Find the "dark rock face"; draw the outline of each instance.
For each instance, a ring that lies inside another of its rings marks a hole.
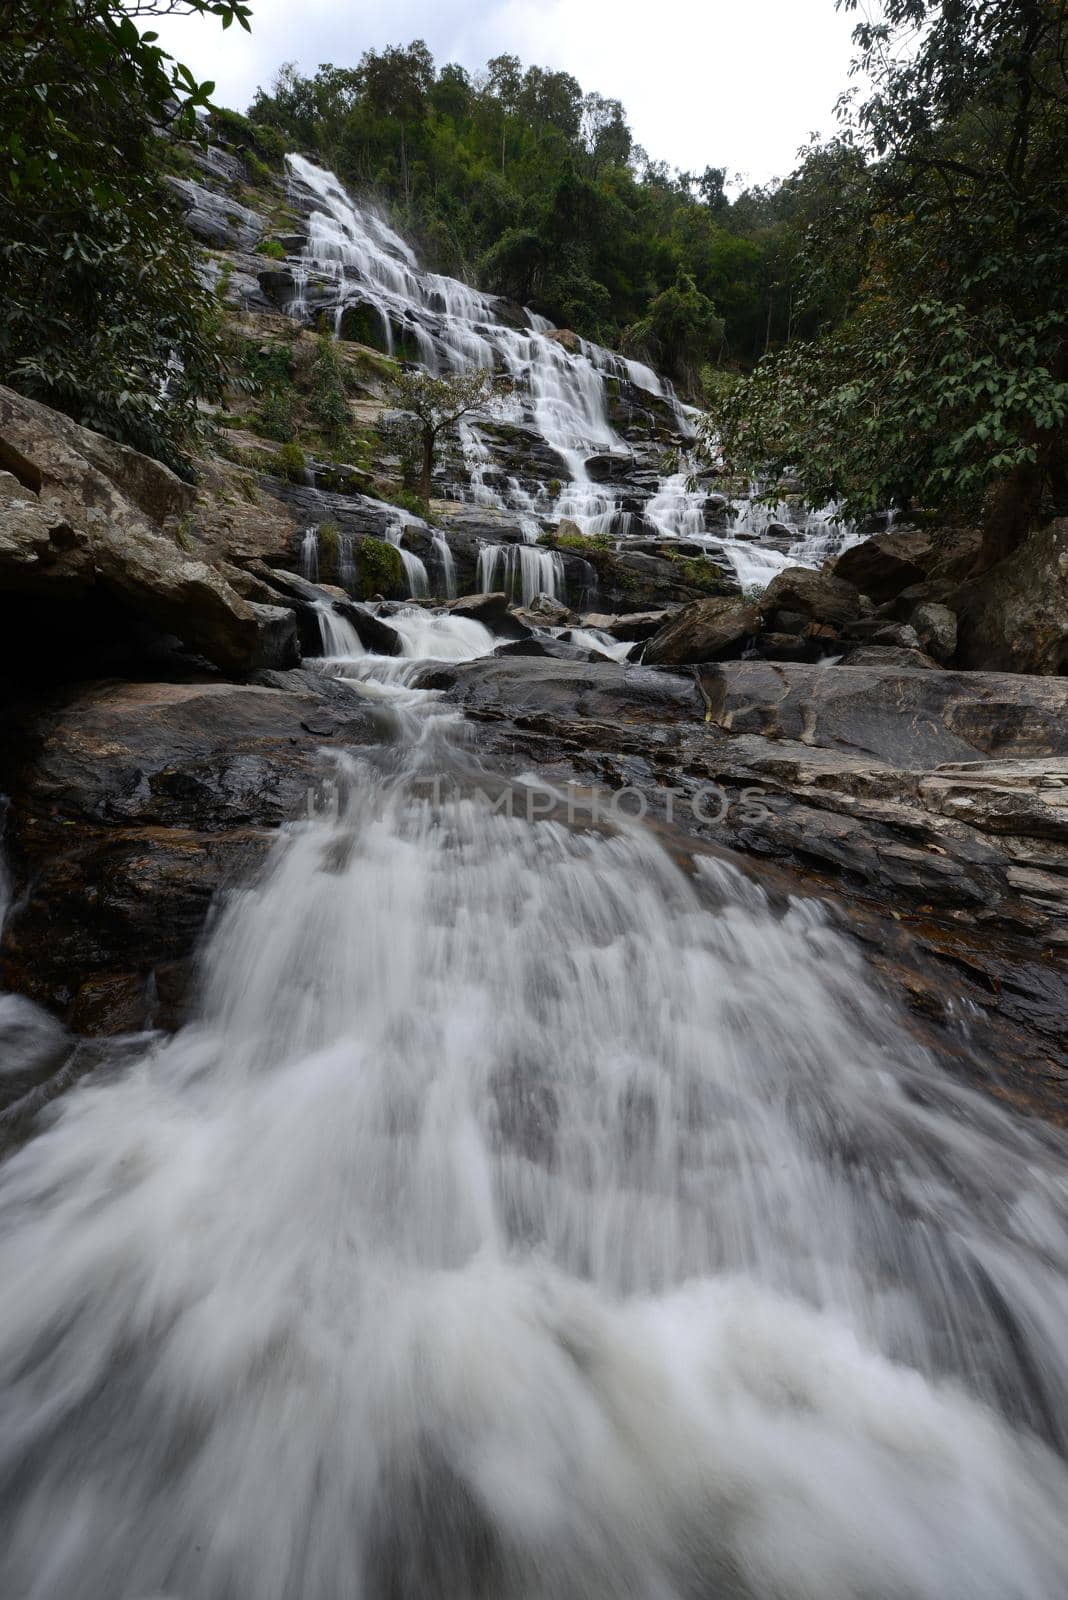
[[[302,811],[323,770],[321,746],[362,740],[370,724],[352,697],[326,704],[313,685],[296,674],[296,691],[218,683],[103,683],[56,696],[35,709],[16,707],[7,720],[0,785],[12,798],[6,847],[16,879],[16,901],[1,946],[3,983],[46,1003],[82,1032],[109,1032],[157,1022],[171,1026],[182,1014],[192,953],[216,895],[225,885],[246,880],[263,858],[277,825]]]
[[[1062,518],[1030,536],[1011,556],[958,591],[952,602],[959,618],[959,663],[966,667],[1009,672],[1058,675],[1068,671],[1068,518]]]
[[[740,654],[746,640],[758,632],[760,625],[760,613],[757,608],[735,597],[716,597],[683,607],[647,644],[642,659],[648,665],[675,665],[711,661],[732,654]]]
[[[793,616],[798,615],[812,621],[839,626],[859,620],[866,612],[859,593],[854,585],[828,573],[798,567],[784,569],[770,583],[761,599],[761,608],[765,616],[773,619],[778,612]],[[791,632],[792,628],[784,627],[782,631]]]

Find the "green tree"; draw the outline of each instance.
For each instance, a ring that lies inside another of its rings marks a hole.
[[[354,75],[355,86],[367,105],[379,114],[396,122],[399,130],[399,146],[403,192],[406,200],[410,191],[410,178],[408,166],[407,127],[421,112],[434,82],[435,73],[433,59],[424,40],[414,40],[406,47],[389,47],[380,52],[366,50]]]
[[[660,293],[652,302],[647,315],[629,328],[626,342],[629,348],[644,355],[675,376],[691,381],[716,352],[724,334],[724,324],[711,301],[698,290],[693,277],[680,267],[674,284]]]
[[[488,404],[494,395],[495,381],[492,371],[480,369],[472,372],[435,377],[420,371],[404,372],[395,380],[394,393],[399,408],[409,415],[409,424],[402,432],[401,445],[410,444],[418,462],[418,491],[423,502],[429,502],[436,450],[441,439],[465,415]]]
[[[213,85],[199,83],[159,47],[155,35],[138,27],[138,19],[175,8],[165,0],[123,4],[118,0],[7,0],[0,49],[0,323],[0,379],[96,428],[181,467],[197,430],[197,399],[215,391],[221,376],[221,351],[214,329],[214,299],[198,282],[196,255],[162,175],[160,135],[195,137],[197,109],[207,105]],[[248,8],[238,0],[186,0],[185,12],[214,12],[227,27],[235,20],[247,28]]]
[[[774,354],[732,390],[715,421],[730,459],[742,471],[793,469],[811,500],[839,498],[855,513],[892,503],[982,519],[985,563],[1003,559],[1045,512],[1068,506],[1068,299],[1068,110],[1064,74],[1068,20],[1061,0],[988,0],[980,6],[953,0],[885,0],[883,19],[856,27],[857,69],[873,86],[866,100],[843,102],[848,134],[868,160],[863,180],[813,219],[806,244],[809,288],[826,293],[826,262],[845,259],[853,282],[846,315],[816,338]]]

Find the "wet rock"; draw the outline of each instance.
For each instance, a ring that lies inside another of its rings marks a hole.
[[[319,696],[302,677],[296,690],[219,683],[104,683],[50,697],[39,705],[12,707],[3,730],[0,785],[11,797],[6,844],[17,890],[0,951],[2,984],[43,1002],[83,1030],[110,1032],[159,1021],[170,1026],[181,1013],[192,954],[218,892],[230,883],[244,882],[264,857],[277,824],[302,813],[323,772],[323,743],[353,743],[370,737],[370,719],[350,695],[342,706]]]
[[[684,607],[658,632],[648,641],[642,659],[646,665],[675,665],[711,661],[730,654],[740,654],[745,642],[760,630],[760,613],[757,608],[735,597],[713,597]]]
[[[364,648],[373,653],[388,656],[397,656],[403,653],[401,640],[397,631],[366,607],[347,600],[334,600],[332,610],[349,621],[354,628]]]
[[[1016,551],[989,571],[961,588],[952,600],[959,619],[959,662],[963,666],[987,670],[1054,675],[1068,671],[1068,518],[1061,518],[1031,535]]]
[[[995,755],[1021,757],[1068,755],[1068,680],[943,671],[902,671],[881,666],[827,668],[744,661],[710,666],[700,675],[711,704],[711,720],[726,731],[835,747],[851,747],[906,769]]]
[[[252,662],[252,666],[284,670],[299,663],[301,653],[299,644],[297,618],[291,608],[249,601],[257,625],[259,641],[257,652]]]
[[[807,620],[840,626],[858,620],[868,610],[857,588],[851,583],[825,572],[819,572],[801,567],[791,567],[778,573],[764,592],[761,602],[763,613],[769,617],[783,613],[803,616]],[[794,631],[784,626],[780,617],[776,624],[782,632]]]
[[[589,477],[595,482],[623,482],[629,477],[633,469],[634,463],[632,456],[608,452],[586,458],[585,467]]]

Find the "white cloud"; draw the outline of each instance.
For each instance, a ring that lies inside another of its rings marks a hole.
[[[487,0],[479,7],[470,0],[253,0],[252,34],[233,27],[223,34],[216,19],[172,19],[156,24],[165,43],[201,77],[216,80],[218,101],[243,109],[259,84],[269,83],[280,63],[291,59],[308,72],[323,62],[355,64],[363,50],[425,37],[439,64],[453,59],[474,70],[495,54],[511,51],[524,61],[570,71],[585,87],[622,99],[636,137],[654,157],[691,170],[717,164],[761,182],[791,170],[798,147],[814,132],[832,132],[834,100],[847,81],[852,19],[836,12],[833,0]]]

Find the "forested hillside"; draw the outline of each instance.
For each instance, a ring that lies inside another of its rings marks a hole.
[[[725,192],[726,170],[709,165],[699,174],[673,171],[634,143],[621,102],[584,89],[573,76],[500,55],[474,75],[452,62],[437,68],[425,44],[417,40],[405,47],[365,52],[356,66],[323,65],[309,78],[288,64],[249,107],[250,122],[313,154],[357,192],[372,192],[389,205],[393,220],[431,267],[525,303],[562,325],[653,361],[693,388],[703,363],[750,364],[793,333],[815,329],[826,306],[797,304],[796,267],[802,234],[850,158],[844,150],[815,151],[801,171],[780,186],[747,190],[732,201]]]

